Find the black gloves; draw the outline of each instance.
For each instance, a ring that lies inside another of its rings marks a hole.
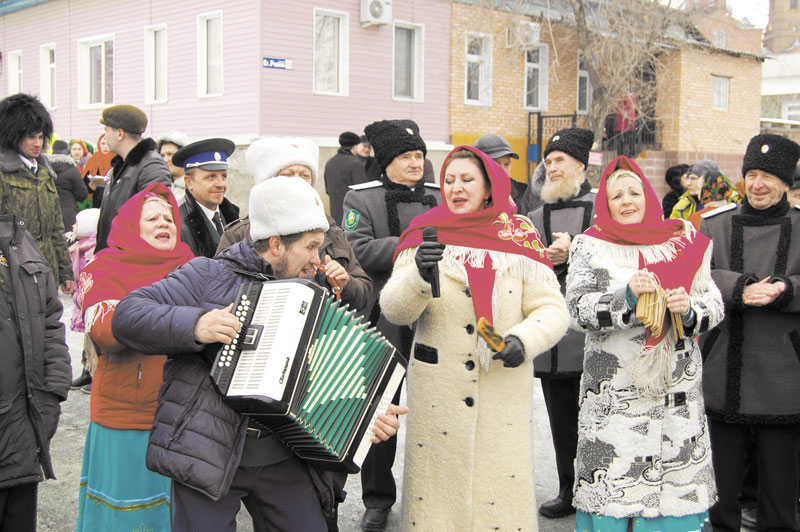
[[[520,365],[524,360],[525,351],[522,342],[516,336],[508,336],[504,339],[505,345],[504,349],[493,356],[493,360],[501,360],[504,362],[504,366],[514,368]]]
[[[415,256],[415,262],[422,278],[426,281],[430,283],[432,278],[431,273],[432,268],[442,259],[445,244],[434,242],[427,242],[423,241],[419,246]]]

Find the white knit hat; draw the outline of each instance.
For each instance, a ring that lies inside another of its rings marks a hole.
[[[76,237],[81,238],[89,237],[96,234],[100,210],[99,208],[90,208],[78,212],[76,216]]]
[[[327,231],[329,226],[321,199],[317,191],[301,179],[279,176],[258,183],[251,189],[249,202],[250,236],[253,241],[263,240],[273,236],[281,236],[312,231]]]
[[[313,185],[316,185],[318,174],[319,146],[310,139],[302,137],[265,137],[254,141],[246,151],[246,162],[254,176],[255,184],[276,176],[281,170],[295,164],[307,166],[311,170]]]

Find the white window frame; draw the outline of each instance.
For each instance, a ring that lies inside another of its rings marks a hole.
[[[712,109],[719,110],[729,110],[730,85],[730,77],[712,75]],[[721,95],[721,87],[718,87],[718,81],[716,80],[724,81],[724,102],[718,99]]]
[[[23,77],[22,54],[22,50],[16,50],[8,53],[8,94],[11,95],[21,92],[23,88]]]
[[[313,59],[312,90],[313,94],[340,96],[349,96],[349,13],[319,8],[314,8],[313,13]],[[329,90],[318,87],[317,78],[317,20],[318,16],[331,17],[337,18],[339,22],[339,52],[337,60],[338,64],[337,74],[338,78],[338,90]]]
[[[210,12],[204,13],[197,15],[197,94],[198,98],[210,98],[223,96],[224,92],[224,22],[222,9]],[[220,34],[219,38],[220,56],[220,87],[218,92],[209,92],[208,81],[208,44],[207,21],[218,18],[220,22]]]
[[[465,41],[465,55],[464,98],[465,104],[475,106],[490,107],[492,102],[492,67],[493,37],[491,34],[475,32],[466,32]],[[468,98],[469,70],[470,63],[480,63],[479,84],[480,98],[477,100],[472,100]],[[469,41],[476,38],[482,40],[482,52],[480,56],[469,53]]]
[[[79,40],[77,43],[78,49],[78,109],[101,109],[109,105],[113,105],[116,92],[116,70],[115,66],[116,56],[115,34],[107,34]],[[89,54],[91,48],[98,45],[102,47],[103,51],[102,58],[102,74],[103,80],[101,94],[101,101],[94,103],[90,102],[90,90],[89,85],[91,80],[89,78],[90,73]],[[106,87],[105,80],[107,68],[106,63],[105,42],[111,41],[113,49],[112,64],[112,88],[113,94],[110,101],[106,101]]]
[[[587,115],[591,109],[592,99],[592,87],[589,75],[588,70],[581,70],[581,60],[582,54],[579,49],[577,60],[577,73],[576,96],[576,112],[580,115]],[[581,79],[585,79],[586,83],[586,108],[581,110],[580,103],[580,87]]]
[[[56,110],[56,72],[55,53],[56,47],[55,43],[41,44],[39,49],[40,67],[40,84],[39,97],[43,104],[50,110]],[[50,52],[53,51],[53,62],[50,61]]]
[[[523,51],[524,71],[524,79],[523,106],[526,111],[547,111],[548,107],[549,64],[549,46],[543,43]],[[528,70],[535,67],[539,72],[539,106],[529,106],[527,101],[528,85]],[[527,52],[538,48],[539,54],[539,63],[529,63],[527,59]]]
[[[782,102],[782,110],[781,115],[782,119],[787,120],[791,120],[800,121],[800,100],[790,100]],[[795,118],[791,118],[791,116],[795,116]]]
[[[159,104],[168,102],[168,33],[166,24],[158,24],[145,27],[144,32],[145,68],[145,102],[148,104]],[[160,52],[160,61],[156,62],[156,54],[155,39],[157,32],[163,32],[164,39],[163,48]],[[163,98],[156,98],[156,83],[159,82],[163,84]],[[157,65],[159,71],[156,72]]]
[[[392,40],[392,96],[393,100],[400,101],[422,102],[424,98],[424,25],[410,23],[403,21],[394,21],[393,25]],[[398,28],[409,30],[413,31],[413,57],[412,61],[413,69],[413,87],[411,96],[399,95],[395,94],[395,81],[397,73],[396,64],[396,37]]]

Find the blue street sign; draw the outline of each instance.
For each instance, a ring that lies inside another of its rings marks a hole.
[[[269,68],[290,70],[293,69],[293,61],[288,59],[265,57],[263,57],[262,62],[262,66],[265,68]]]

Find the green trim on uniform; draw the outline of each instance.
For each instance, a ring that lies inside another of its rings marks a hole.
[[[349,231],[353,231],[358,225],[360,219],[361,213],[354,209],[350,209],[345,213],[344,218],[344,228]]]

